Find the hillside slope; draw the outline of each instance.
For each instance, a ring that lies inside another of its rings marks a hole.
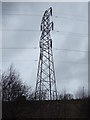
[[[88,100],[86,99],[84,100],[71,100],[67,101],[66,100],[58,101],[25,101],[9,102],[3,102],[3,108],[2,110],[3,114],[3,118],[88,118]]]

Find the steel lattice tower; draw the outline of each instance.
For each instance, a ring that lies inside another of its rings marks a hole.
[[[56,82],[55,76],[54,65],[53,61],[52,46],[52,40],[50,36],[50,31],[53,30],[53,22],[50,22],[50,16],[52,16],[52,9],[51,7],[47,10],[46,10],[42,18],[41,25],[41,30],[42,32],[40,40],[40,54],[38,67],[37,78],[36,86],[35,95],[36,100],[56,100],[57,98]]]

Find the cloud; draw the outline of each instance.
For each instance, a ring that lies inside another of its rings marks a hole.
[[[3,31],[3,48],[9,47],[10,48],[19,48],[25,47],[23,48],[32,47],[39,47],[40,33],[41,35],[40,28],[41,18],[43,14],[43,11],[52,6],[53,10],[53,14],[52,19],[54,22],[54,31],[51,32],[51,37],[53,42],[53,46],[54,48],[65,49],[78,50],[82,50],[84,51],[88,49],[88,40],[87,36],[84,36],[84,34],[88,34],[87,27],[88,29],[87,15],[88,17],[88,4],[86,3],[45,3],[41,2],[43,3],[3,3],[3,25],[3,29],[33,29],[38,30],[34,32],[26,31]],[[83,63],[87,63],[87,61],[88,57],[87,52],[83,52],[67,51],[57,50],[53,49],[55,68],[56,77],[58,90],[62,90],[62,89],[66,88],[68,92],[74,92],[74,90],[77,90],[80,85],[83,86],[87,87],[88,75],[88,65],[86,64],[81,64]],[[27,83],[31,85],[34,89],[35,88],[37,69],[38,64],[35,60],[39,58],[39,49],[35,50],[29,49],[3,49],[3,61],[10,61],[8,62],[3,62],[3,70],[4,70],[13,62],[18,71],[20,71],[22,79]],[[4,15],[5,14],[25,14],[23,15]],[[34,14],[39,16],[28,16],[28,14]],[[57,31],[64,31],[62,32],[55,32]],[[58,18],[56,17],[54,16],[58,16]],[[24,15],[27,14],[26,16]]]
[[[88,0],[75,0],[77,1],[73,0],[32,0],[34,1],[30,0],[1,0],[4,2],[88,2]]]

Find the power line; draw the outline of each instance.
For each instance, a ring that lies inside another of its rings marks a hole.
[[[88,22],[88,20],[82,19],[73,18],[62,16],[53,16],[56,18],[62,19],[60,18],[67,20],[74,20],[79,21]]]
[[[0,48],[1,49],[40,49],[37,47],[7,47],[5,48]]]
[[[57,30],[57,31],[55,29],[55,32],[57,32],[64,34],[77,35],[81,35],[78,37],[87,37],[88,35],[89,34],[84,34],[80,33],[72,32],[61,31]]]
[[[54,15],[53,14],[53,18],[59,18],[63,19],[74,20],[78,21],[79,19],[79,21],[88,22],[88,18],[87,20],[78,18],[77,19],[75,15],[75,18],[71,17],[70,18],[71,14],[69,17],[64,16],[60,15],[62,16]],[[25,14],[27,13],[23,14],[25,13],[21,14],[22,13],[18,14],[14,13],[16,14],[1,14],[3,15],[7,15],[16,16],[20,16],[18,15],[23,16],[35,16],[33,17],[38,16],[42,16],[39,14]],[[85,17],[84,16],[84,18],[85,18]]]
[[[78,35],[80,37],[88,37],[88,34],[85,34],[73,32],[68,32],[64,31],[54,30],[54,32],[58,33],[67,34],[74,35]],[[2,29],[2,31],[20,31],[18,32],[22,31],[33,32],[41,32],[39,30],[31,29]],[[0,29],[0,31],[1,31],[1,30]]]
[[[55,12],[54,10],[54,14],[63,14],[69,16],[79,17],[83,18],[87,18],[89,17],[79,15],[71,14],[65,13],[67,12],[63,12],[59,13],[61,12]],[[18,10],[20,11],[13,10],[3,9],[3,11],[8,11],[8,13],[11,12],[15,13],[20,12],[19,14],[27,14],[27,13],[23,13],[23,11]],[[34,15],[35,14],[37,13],[36,12],[41,13],[40,12],[42,13],[38,15],[42,16],[40,15],[45,12],[42,10],[43,11],[39,10],[41,11],[38,10],[36,11],[35,10],[35,13],[33,11],[33,13]],[[32,13],[28,13],[31,15]],[[63,11],[62,9],[61,11]],[[24,10],[24,12],[25,12],[25,11]],[[26,10],[26,12],[27,12],[27,11]],[[52,15],[52,17],[53,17],[53,16]]]
[[[34,14],[25,14],[27,13],[23,14],[25,13],[21,14],[22,13],[18,14],[14,13],[16,14],[1,14],[3,15],[7,15],[16,16],[20,16],[18,15],[23,16],[40,16],[42,15]]]
[[[71,52],[90,52],[90,51],[80,50],[67,49],[65,49],[53,48],[56,50],[66,51]]]
[[[53,14],[63,14],[67,16],[79,17],[80,19],[80,17],[83,18],[87,18],[88,20],[88,17],[79,15],[68,15],[68,13],[64,13],[56,12]]]
[[[88,52],[86,53],[90,52],[90,51],[82,50],[78,50],[68,49],[64,49],[54,48],[53,46],[53,49],[58,51],[59,50],[63,52],[65,51],[72,52]],[[36,50],[40,48],[36,47],[21,47],[23,48],[19,47],[9,47],[5,48],[0,48],[1,49],[36,49]]]
[[[9,61],[11,60],[7,60],[5,61],[0,61],[0,62],[4,63],[2,62],[29,62],[33,61],[34,62],[38,62],[38,60],[13,60]],[[58,63],[62,63],[73,64],[90,64],[88,63],[83,63],[70,61],[61,61]]]
[[[90,64],[88,63],[82,63],[70,61],[61,61],[58,63],[63,63],[74,64]]]
[[[30,29],[4,29],[0,30],[1,31],[28,31],[35,32],[33,31],[37,32],[40,32],[40,30]]]
[[[37,62],[39,60],[33,60],[29,59],[31,60],[10,60],[12,61],[8,60],[2,60],[2,62],[18,62],[16,61],[21,62],[25,62],[36,61]]]

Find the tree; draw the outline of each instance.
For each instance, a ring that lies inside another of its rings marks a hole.
[[[59,91],[57,94],[57,100],[63,100],[64,98],[64,96],[62,92],[60,93]]]
[[[73,95],[69,93],[68,93],[64,95],[64,97],[66,100],[70,100],[73,99]]]
[[[29,92],[28,94],[29,89],[32,89],[23,84],[20,78],[20,76],[18,72],[17,73],[13,66],[12,64],[6,73],[5,71],[2,75],[2,100],[5,101],[12,101],[17,100],[15,99],[21,96],[25,96],[27,99],[29,96]]]
[[[2,76],[1,73],[1,69],[0,71],[0,102],[2,99],[2,84],[1,80]]]
[[[87,93],[84,87],[80,87],[82,88],[79,88],[75,95],[75,98],[78,99],[83,99],[88,97],[88,91]]]
[[[66,90],[63,90],[60,94],[58,91],[57,99],[60,100],[69,100],[73,99],[73,94],[67,93],[66,94]]]

